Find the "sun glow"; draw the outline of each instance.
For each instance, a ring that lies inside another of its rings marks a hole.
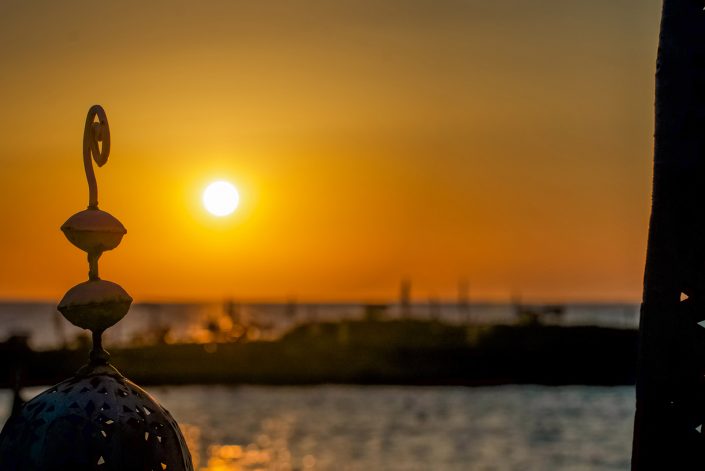
[[[239,195],[237,190],[231,183],[224,181],[216,181],[208,185],[203,194],[202,198],[203,204],[206,210],[213,215],[219,217],[224,217],[234,212],[238,205],[239,201]]]

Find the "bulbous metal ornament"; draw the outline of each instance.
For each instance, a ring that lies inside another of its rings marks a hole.
[[[110,214],[99,209],[95,208],[81,211],[71,216],[61,227],[61,229],[72,244],[84,251],[90,253],[100,253],[116,248],[119,244],[127,231],[120,221]]]
[[[75,286],[68,291],[58,305],[58,309],[67,320],[76,326],[96,332],[105,330],[121,320],[127,313],[133,300],[122,287],[115,283],[104,280],[89,280]]]
[[[88,254],[89,280],[70,288],[58,305],[58,310],[74,325],[92,331],[93,344],[88,363],[71,378],[56,385],[28,402],[9,418],[0,435],[0,471],[193,471],[190,453],[178,425],[167,411],[146,392],[127,379],[109,363],[109,354],[102,348],[102,333],[127,315],[132,299],[122,287],[115,283],[99,279],[98,260],[103,252],[117,248],[127,230],[113,215],[98,209],[97,188],[92,161],[101,167],[107,160],[110,147],[110,134],[104,109],[96,105],[89,110],[84,131],[84,165],[89,187],[89,204],[87,209],[72,216],[60,227],[70,242]]]

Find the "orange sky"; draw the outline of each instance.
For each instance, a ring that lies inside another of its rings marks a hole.
[[[84,114],[94,102],[105,106],[113,135],[109,164],[97,171],[101,207],[121,220],[129,231],[121,246],[101,258],[101,276],[122,284],[137,300],[216,300],[228,296],[247,299],[351,300],[395,298],[401,277],[411,278],[415,298],[454,298],[459,278],[470,280],[472,298],[503,300],[515,291],[533,300],[639,300],[650,197],[653,82],[660,2],[533,0],[488,1],[372,0],[279,2],[207,1],[100,2],[7,0],[0,3],[0,218],[0,298],[58,300],[69,287],[85,279],[87,268],[83,254],[66,241],[58,226],[88,203],[81,153]],[[206,214],[200,203],[200,192],[212,179],[230,179],[241,192],[240,208],[232,217],[220,220]]]

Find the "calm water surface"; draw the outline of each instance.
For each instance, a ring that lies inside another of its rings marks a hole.
[[[509,386],[488,388],[319,386],[315,387],[205,386],[148,388],[172,413],[180,423],[189,443],[197,471],[284,470],[468,470],[490,471],[516,470],[529,471],[628,470],[634,409],[634,388]],[[9,408],[9,392],[0,390],[0,422],[4,422]]]

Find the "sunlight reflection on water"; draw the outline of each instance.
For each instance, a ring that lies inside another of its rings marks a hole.
[[[308,470],[473,470],[602,471],[628,469],[634,408],[634,387],[563,387],[511,386],[482,388],[323,386],[312,387],[210,386],[148,387],[181,424],[198,471]],[[2,391],[0,421],[4,420],[9,404],[9,393]]]

